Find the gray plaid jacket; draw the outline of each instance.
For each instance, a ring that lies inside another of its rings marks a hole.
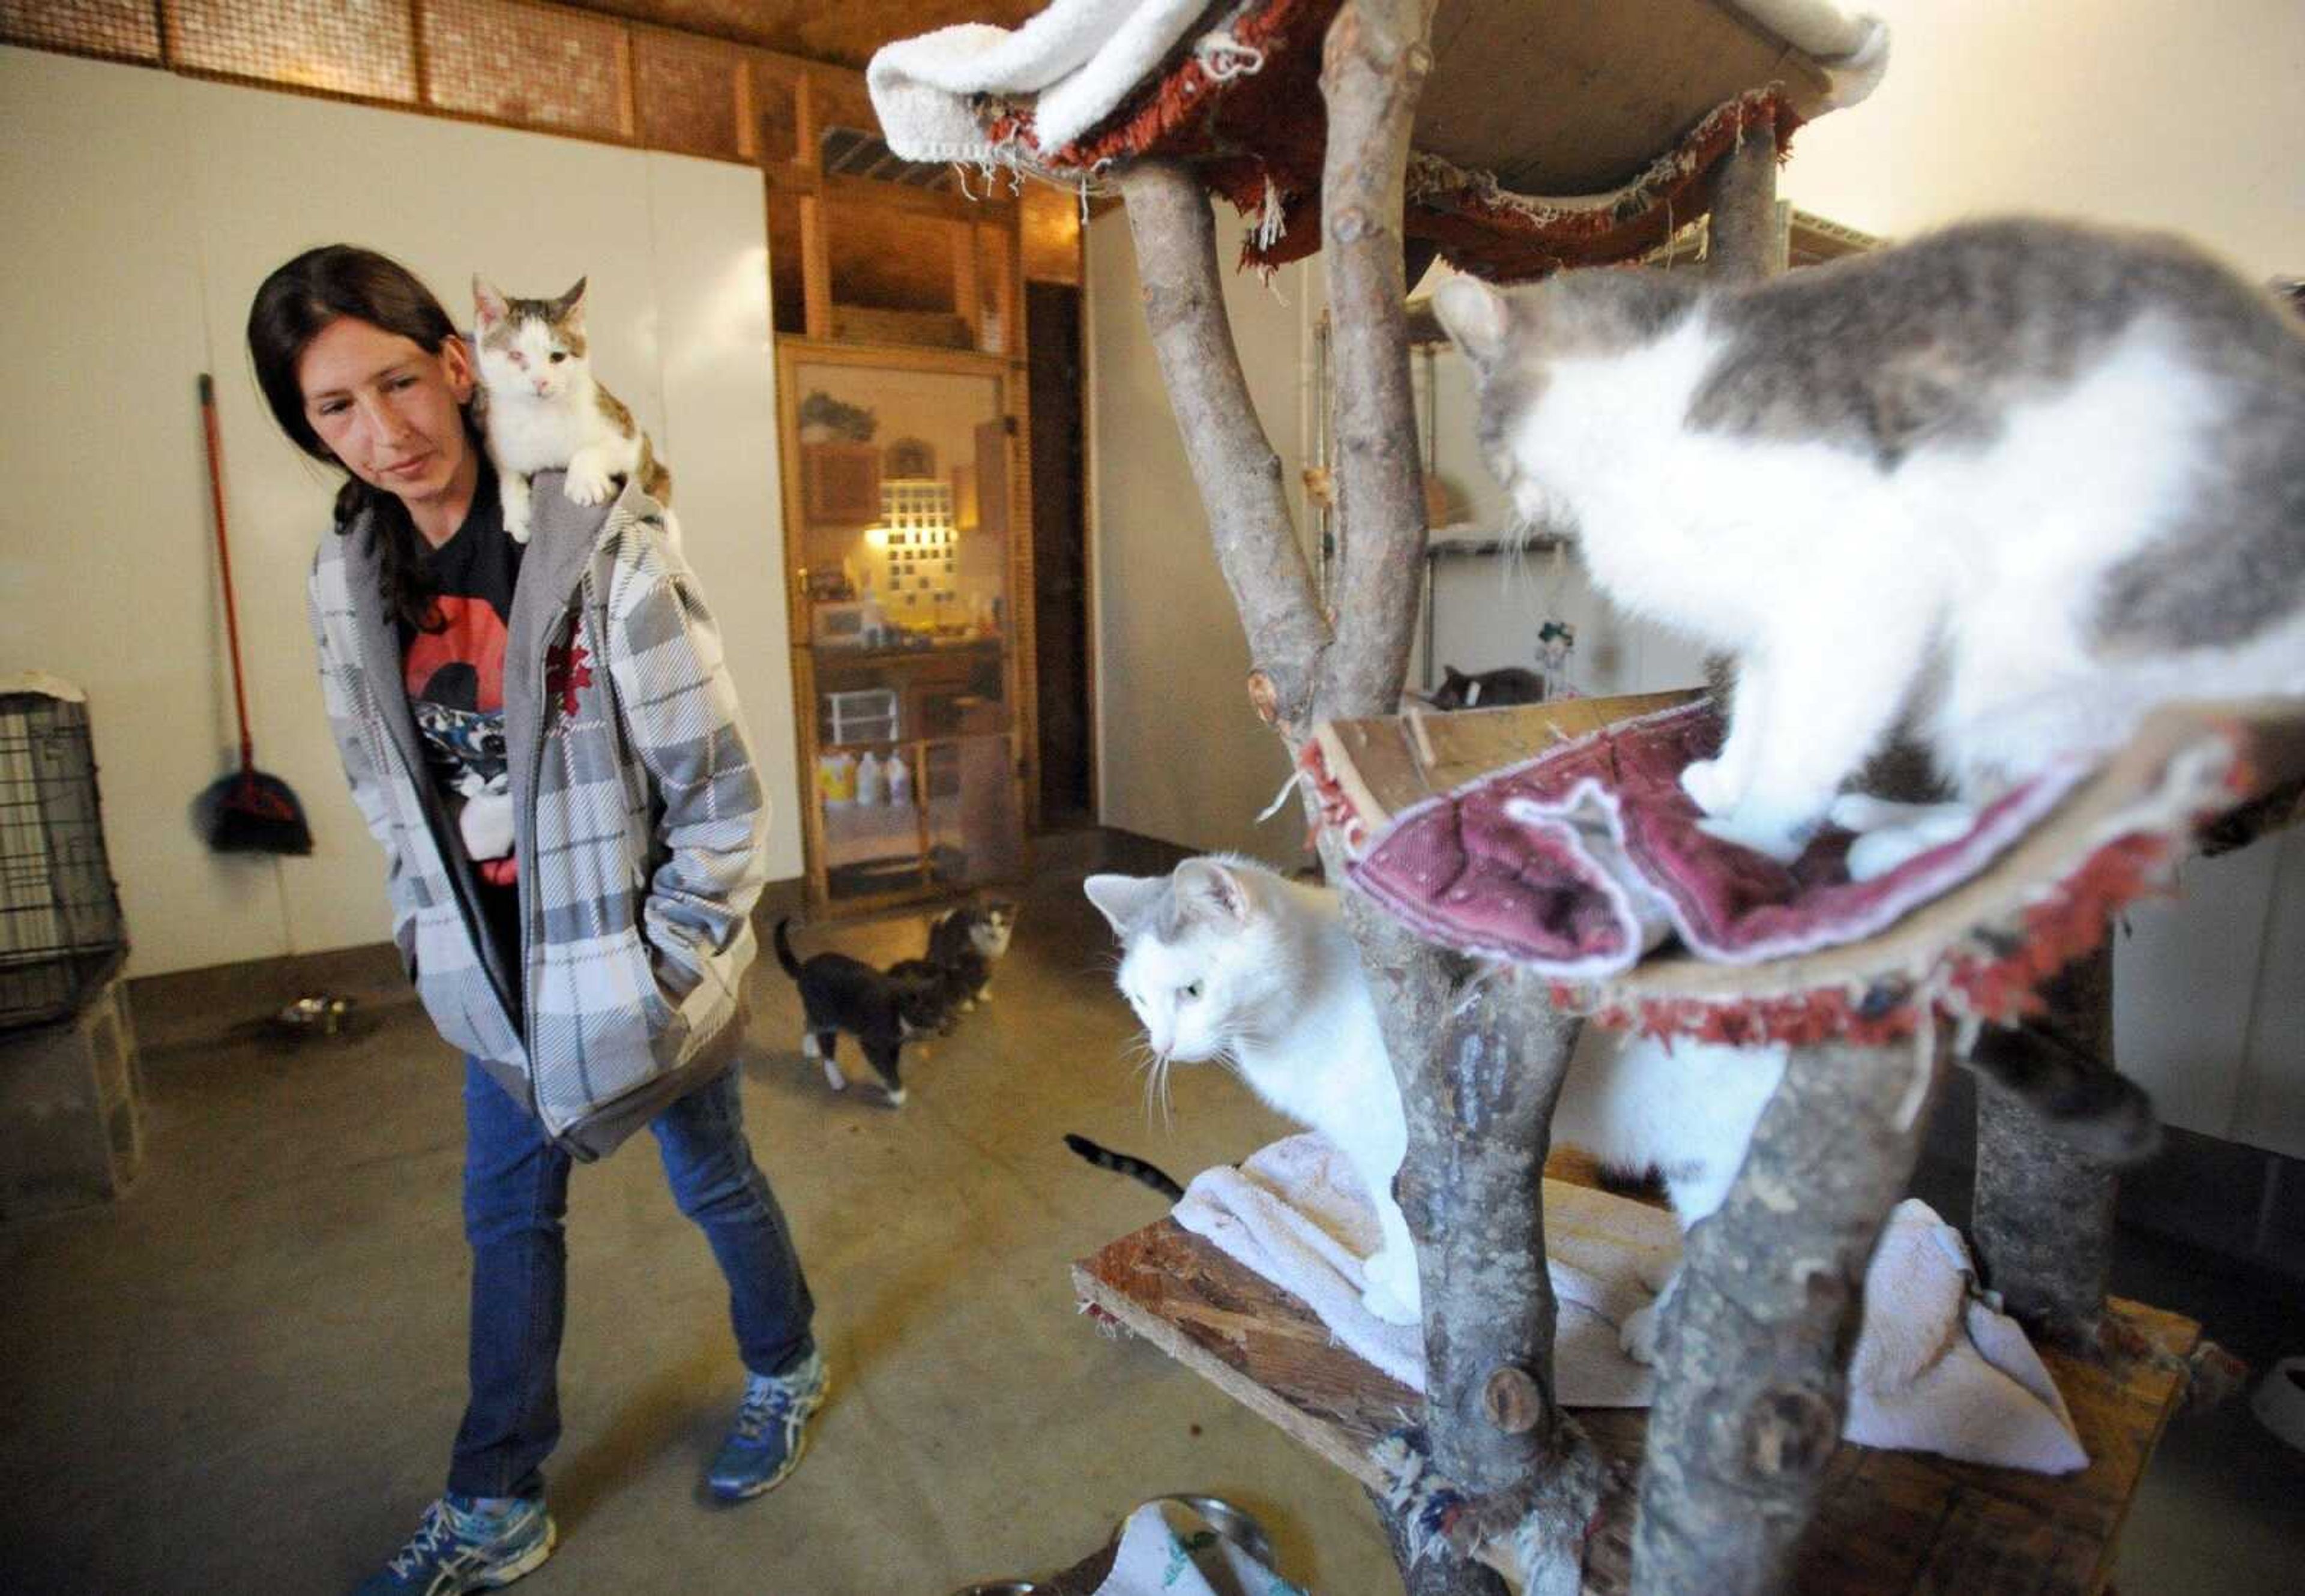
[[[537,477],[532,534],[515,592],[503,682],[525,969],[507,972],[479,924],[473,875],[443,796],[430,777],[403,685],[399,637],[383,607],[367,527],[322,538],[308,588],[325,702],[355,803],[386,855],[396,940],[418,993],[444,1040],[475,1057],[572,1153],[597,1158],[727,1061],[741,1036],[740,983],[758,948],[748,916],[761,889],[768,811],[713,621],[664,531],[660,508],[633,487],[605,510],[571,505],[553,471]]]

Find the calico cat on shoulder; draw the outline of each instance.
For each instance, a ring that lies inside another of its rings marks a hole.
[[[1738,657],[1738,698],[1719,756],[1688,767],[1682,784],[1716,836],[1790,862],[1826,819],[1870,836],[1914,828],[1909,845],[1869,848],[1867,868],[1885,870],[1965,817],[1835,802],[1868,757],[1903,721],[1970,811],[2065,755],[2098,756],[2119,745],[2163,701],[2305,694],[2305,332],[2274,297],[2182,240],[2047,220],[1984,221],[1740,287],[1688,272],[1574,269],[1510,296],[1461,276],[1437,290],[1433,307],[1478,378],[1481,445],[1523,518],[1573,536],[1595,585],[1624,609]]]
[[[778,963],[799,987],[804,1016],[802,1052],[821,1063],[832,1091],[845,1091],[848,1082],[836,1057],[838,1036],[853,1035],[882,1084],[884,1100],[892,1108],[903,1107],[907,1094],[902,1081],[900,1055],[903,1045],[940,1029],[946,1009],[942,982],[936,978],[894,969],[886,972],[850,955],[830,951],[817,953],[804,962],[797,958],[787,938],[788,919],[778,921],[772,937]]]
[[[529,539],[532,475],[547,469],[566,470],[564,493],[580,506],[606,504],[615,496],[617,478],[631,479],[662,508],[666,536],[678,548],[678,527],[670,509],[671,476],[628,409],[592,377],[583,322],[584,280],[551,301],[509,298],[476,275],[476,361],[485,402],[478,411],[489,457],[497,468],[505,531],[518,543]]]

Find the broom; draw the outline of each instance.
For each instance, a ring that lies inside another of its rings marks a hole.
[[[245,700],[241,652],[228,547],[221,463],[220,434],[211,376],[202,372],[199,383],[239,734],[240,769],[208,785],[194,802],[195,828],[215,851],[306,855],[312,852],[312,837],[301,802],[284,780],[256,768]]]

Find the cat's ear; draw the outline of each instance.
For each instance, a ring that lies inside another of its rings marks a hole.
[[[572,287],[553,302],[551,318],[554,323],[569,329],[581,331],[583,325],[583,301],[588,278],[580,277]]]
[[[472,283],[476,309],[476,324],[482,328],[505,318],[509,315],[508,303],[504,295],[482,276],[475,274]]]
[[[1104,914],[1117,934],[1126,940],[1168,885],[1162,878],[1137,878],[1117,874],[1100,874],[1085,879],[1083,888],[1090,901]]]
[[[1455,667],[1443,665],[1444,687],[1452,687],[1461,684],[1467,678]]]
[[[1434,313],[1459,348],[1476,364],[1484,367],[1495,364],[1504,351],[1511,324],[1510,304],[1501,293],[1470,276],[1456,276],[1441,284],[1433,293]]]
[[[1236,923],[1248,920],[1252,905],[1247,886],[1242,877],[1218,860],[1206,858],[1187,860],[1177,867],[1174,877],[1180,903],[1204,917]]]

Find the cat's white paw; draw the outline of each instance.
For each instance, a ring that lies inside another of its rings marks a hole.
[[[821,1059],[829,1085],[833,1091],[844,1091],[847,1085],[846,1078],[835,1060],[829,1056],[822,1056]]]
[[[1699,823],[1699,829],[1711,836],[1789,865],[1801,854],[1814,828],[1812,822],[1790,823],[1773,817],[1756,816],[1741,811],[1737,813],[1708,819]]]
[[[1852,880],[1862,882],[1884,875],[1921,854],[1964,837],[1975,825],[1975,812],[1965,806],[1949,805],[1907,824],[1881,827],[1868,831],[1851,845],[1846,862]]]
[[[1739,794],[1731,789],[1721,759],[1697,760],[1683,768],[1680,779],[1681,789],[1708,815],[1722,815],[1734,809]]]
[[[593,462],[580,459],[570,463],[564,482],[564,495],[572,503],[579,505],[592,506],[607,503],[614,497],[614,478],[611,472]]]
[[[1654,1366],[1658,1362],[1658,1322],[1664,1298],[1661,1298],[1630,1313],[1620,1329],[1620,1347],[1628,1357],[1645,1365]]]
[[[1850,845],[1845,863],[1851,881],[1862,883],[1886,875],[1935,845],[1922,837],[1918,828],[1887,827],[1867,833]]]
[[[1861,836],[1905,820],[1912,811],[1930,807],[1883,799],[1861,793],[1847,793],[1836,796],[1827,810],[1827,819],[1830,825]]]
[[[507,499],[502,505],[502,517],[506,532],[514,542],[524,545],[529,541],[531,531],[530,507],[524,499],[516,505]]]

